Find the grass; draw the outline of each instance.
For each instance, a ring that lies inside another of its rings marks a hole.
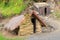
[[[58,18],[60,18],[60,12],[58,10],[56,13],[55,11],[55,16]]]
[[[5,7],[4,5],[6,4],[2,3],[4,2],[0,3],[0,12],[2,15],[2,16],[6,18],[6,17],[10,17],[17,14],[19,14],[28,6],[22,1],[24,0],[17,0],[19,1],[15,0],[11,0]]]
[[[10,38],[6,38],[6,37],[1,34],[3,33],[0,33],[0,40],[24,40],[26,39],[22,37]]]
[[[59,11],[55,11],[54,16],[55,14],[56,18],[60,18],[60,12]]]
[[[60,19],[60,10],[59,12],[60,9],[58,8],[60,5],[60,1],[56,3],[58,3],[58,5],[53,14],[56,18]]]
[[[55,10],[52,14],[52,16],[58,19],[60,19],[60,11],[59,10]]]

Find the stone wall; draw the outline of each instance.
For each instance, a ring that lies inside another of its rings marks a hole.
[[[33,26],[31,22],[31,18],[30,14],[25,14],[25,18],[24,22],[20,25],[20,29],[19,34],[21,36],[32,35],[33,33]],[[41,32],[41,27],[38,21],[37,22],[37,33],[40,32]]]

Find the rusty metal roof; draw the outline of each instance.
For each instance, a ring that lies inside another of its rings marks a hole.
[[[19,15],[21,16],[13,17],[4,27],[5,29],[13,31],[11,30],[13,30],[19,26],[23,21],[25,19],[24,15]]]

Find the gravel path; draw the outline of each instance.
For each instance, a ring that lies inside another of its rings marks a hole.
[[[60,40],[60,22],[51,18],[45,17],[44,16],[44,21],[46,21],[46,23],[52,26],[54,26],[52,27],[56,30],[52,32],[42,33],[37,33],[28,37],[27,40]]]

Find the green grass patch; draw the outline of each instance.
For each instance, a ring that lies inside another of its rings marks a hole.
[[[18,37],[18,36],[14,38],[6,38],[6,37],[1,34],[3,33],[0,33],[0,40],[24,40],[26,39],[22,37]]]
[[[60,18],[60,12],[58,10],[56,13],[55,11],[55,16],[58,18]]]
[[[60,11],[58,10],[57,10],[53,12],[52,15],[59,19],[60,19]]]
[[[17,0],[19,1],[15,0],[11,0],[8,4],[7,6],[3,6],[6,5],[4,3],[0,3],[0,12],[2,15],[2,16],[6,18],[6,17],[10,17],[14,15],[19,14],[27,7],[27,4],[24,3],[23,0]]]

